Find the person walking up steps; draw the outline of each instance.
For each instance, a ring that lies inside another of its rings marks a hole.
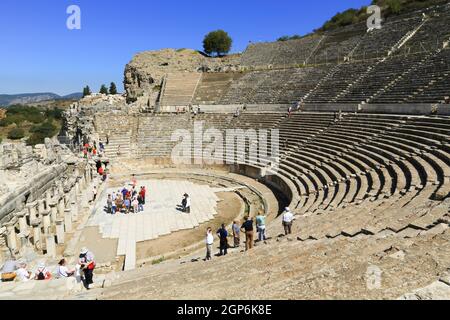
[[[246,251],[247,251],[253,248],[254,243],[253,242],[254,236],[253,219],[249,216],[244,223],[241,228],[242,229],[245,231],[246,239]]]
[[[222,224],[220,229],[217,232],[217,234],[220,240],[220,252],[219,256],[227,255],[228,243],[228,233],[226,229],[225,224]]]
[[[90,289],[90,285],[94,284],[93,279],[93,275],[95,267],[95,262],[94,260],[95,258],[92,252],[90,252],[87,248],[83,248],[80,252],[80,256],[79,257],[81,266],[81,270],[83,270],[86,287],[88,289]]]
[[[282,224],[284,228],[285,234],[286,236],[292,233],[292,224],[294,219],[294,215],[291,213],[289,208],[287,207],[286,206],[284,213],[283,211],[282,220]]]
[[[212,254],[211,256],[213,244],[214,243],[214,239],[211,228],[209,228],[207,229],[206,238],[206,256],[205,260],[207,261],[212,259]]]

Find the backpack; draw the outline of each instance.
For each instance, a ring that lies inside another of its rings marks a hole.
[[[45,277],[45,273],[44,275],[43,271],[39,271],[37,278],[37,280],[44,280],[46,279]]]

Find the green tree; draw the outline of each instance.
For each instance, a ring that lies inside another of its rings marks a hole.
[[[402,10],[403,9],[402,2],[399,0],[388,0],[387,3],[388,6],[392,13],[397,14],[399,14]]]
[[[25,133],[23,129],[16,127],[12,129],[11,129],[8,134],[8,139],[14,140],[18,140],[23,138],[25,137]]]
[[[232,44],[232,40],[228,33],[222,30],[218,30],[211,32],[206,35],[203,41],[204,52],[210,55],[214,53],[219,56],[226,54],[231,50]]]
[[[109,90],[109,94],[114,95],[118,93],[117,90],[116,84],[113,82],[111,82]]]
[[[85,97],[91,95],[92,92],[91,91],[89,86],[87,86],[83,88],[83,97]]]
[[[280,37],[276,40],[279,42],[282,42],[287,41],[291,38],[288,36],[284,36]]]
[[[103,94],[108,95],[108,90],[106,86],[107,85],[102,84],[102,85],[99,92],[101,93],[99,94]]]

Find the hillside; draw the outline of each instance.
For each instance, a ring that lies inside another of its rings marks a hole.
[[[73,93],[65,96],[61,96],[57,94],[53,93],[27,93],[25,94],[16,94],[12,95],[0,94],[0,106],[8,106],[20,104],[23,105],[42,102],[42,101],[63,100],[76,100],[82,97],[82,93]]]

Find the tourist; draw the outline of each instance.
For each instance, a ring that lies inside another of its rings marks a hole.
[[[117,198],[115,203],[116,205],[116,211],[114,212],[118,213],[117,212],[121,213],[123,208],[123,204],[122,195],[120,194]]]
[[[142,198],[142,204],[144,204],[145,206],[146,198],[146,190],[145,186],[141,186],[140,193],[140,194]]]
[[[93,188],[92,194],[93,192],[93,198],[92,202],[95,202],[97,197],[97,188],[95,185]]]
[[[134,197],[132,203],[133,211],[134,213],[138,213],[139,211],[139,202],[136,197]]]
[[[105,169],[102,174],[102,180],[104,183],[107,179],[107,173]]]
[[[17,262],[11,255],[9,250],[7,250],[7,256],[9,253],[9,256],[5,262],[1,270],[1,279],[3,282],[7,282],[14,281],[16,277],[17,263]]]
[[[136,188],[137,184],[137,180],[135,176],[136,175],[132,175],[131,184],[134,190]]]
[[[66,278],[70,277],[74,275],[76,271],[75,269],[71,270],[70,271],[66,265],[67,264],[66,259],[63,258],[58,264],[58,270],[57,274],[59,278]]]
[[[99,144],[99,149],[100,153],[104,153],[105,149],[105,147],[102,141],[100,141]]]
[[[141,194],[139,194],[137,198],[138,202],[138,211],[140,212],[144,211],[144,204],[143,199]]]
[[[131,202],[129,198],[128,197],[123,201],[123,205],[125,210],[125,214],[128,214],[130,212]]]
[[[124,200],[125,199],[126,199],[128,192],[129,192],[127,188],[126,189],[126,185],[122,190],[121,192]]]
[[[238,248],[240,245],[240,227],[237,220],[236,219],[233,223],[232,227],[233,235],[234,244],[234,248]]]
[[[120,157],[121,155],[121,145],[118,145],[117,152],[117,156]]]
[[[94,260],[95,258],[92,252],[90,252],[88,248],[83,248],[80,252],[80,257],[79,255],[80,263],[80,268],[83,272],[86,286],[87,289],[90,289],[90,285],[94,283],[93,280],[93,274],[95,267],[95,262]]]
[[[450,96],[446,96],[444,99],[444,104],[450,104]]]
[[[109,213],[113,214],[113,209],[112,211],[113,203],[113,202],[111,194],[108,194],[107,203],[107,213]]]
[[[88,157],[88,152],[87,148],[83,148],[83,156],[86,160]]]
[[[35,280],[40,280],[38,281],[46,280],[50,280],[52,277],[51,273],[48,270],[45,265],[45,263],[41,262],[43,263],[40,263],[37,270],[35,274]]]
[[[220,229],[217,232],[217,234],[220,240],[220,252],[219,256],[227,255],[228,243],[228,233],[226,229],[225,224],[222,224]]]
[[[207,261],[212,259],[212,250],[214,239],[211,228],[209,228],[207,229],[206,240],[206,256],[205,260]]]
[[[256,217],[256,221],[258,236],[258,241],[265,241],[266,239],[266,229],[265,220],[266,218],[264,214],[262,213],[261,213]]]
[[[235,112],[235,115],[234,115],[237,119],[240,115],[240,108],[238,107]]]
[[[22,282],[26,282],[34,278],[32,272],[29,271],[25,268],[27,268],[27,264],[24,262],[19,262],[18,264],[19,266],[18,270],[16,272],[17,278]]]
[[[291,105],[288,109],[288,118],[290,118],[292,113],[292,109],[293,109]]]
[[[191,200],[189,195],[188,194],[184,194],[184,197],[182,202],[183,212],[188,213],[189,215],[190,211],[191,205]]]
[[[241,227],[245,232],[246,238],[246,250],[249,250],[253,248],[254,229],[253,226],[253,219],[249,216]]]
[[[286,207],[284,213],[283,211],[282,220],[282,224],[284,228],[285,234],[286,236],[292,233],[292,224],[294,219],[294,215],[293,215],[288,207]]]

